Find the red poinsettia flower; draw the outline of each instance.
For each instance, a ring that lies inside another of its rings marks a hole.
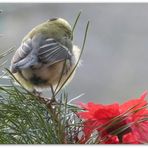
[[[109,105],[95,104],[91,102],[86,104],[81,103],[80,105],[84,110],[84,112],[79,112],[78,114],[80,118],[84,119],[84,126],[83,131],[84,133],[82,137],[81,141],[85,142],[90,138],[94,131],[98,131],[98,141],[101,143],[105,143],[109,144],[114,143],[114,144],[121,143],[133,143],[135,144],[140,143],[144,143],[148,142],[148,111],[146,107],[147,103],[144,99],[148,93],[144,93],[141,97],[137,99],[133,99],[124,103],[120,105],[116,103]]]

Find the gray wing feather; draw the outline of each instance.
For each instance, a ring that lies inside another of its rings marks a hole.
[[[12,59],[10,68],[13,73],[17,72],[19,68],[20,69],[23,69],[24,66],[24,68],[27,67],[28,64],[29,66],[29,61],[32,61],[30,57],[28,56],[31,52],[32,50],[32,46],[31,39],[26,40],[28,41],[22,43],[18,49],[16,51]]]
[[[71,58],[71,54],[67,48],[55,40],[51,38],[46,39],[40,36],[32,39],[29,39],[21,44],[21,45],[17,50],[12,60],[11,65],[11,70],[12,72],[16,72],[19,70],[28,68],[32,66],[38,68],[43,64],[47,64],[51,65],[55,63],[66,59],[70,59]]]
[[[16,63],[23,59],[31,52],[32,48],[31,43],[31,39],[27,40],[26,42],[22,43],[20,47],[18,48],[13,57],[12,62],[12,63]]]
[[[29,56],[28,56],[25,58],[16,63],[13,64],[13,66],[15,69],[16,70],[30,68],[28,67],[34,66],[39,67],[40,64],[36,61],[38,61],[36,56],[32,55],[34,56],[31,55]]]
[[[51,65],[54,63],[67,59],[70,59],[71,55],[71,54],[68,49],[68,48],[55,41],[54,39],[49,39],[45,40],[44,44],[40,47],[38,55],[39,59],[44,63],[49,63]]]

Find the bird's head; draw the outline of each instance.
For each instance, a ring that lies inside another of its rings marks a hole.
[[[52,18],[48,20],[48,21],[51,27],[52,24],[52,26],[53,32],[57,32],[58,35],[63,35],[69,38],[70,39],[74,38],[71,36],[73,36],[72,33],[72,27],[71,26],[65,19],[61,18]]]

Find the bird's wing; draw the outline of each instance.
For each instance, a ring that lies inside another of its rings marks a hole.
[[[52,38],[44,39],[46,38],[39,37],[38,38],[30,39],[29,39],[21,44],[21,45],[17,50],[12,60],[11,65],[11,71],[15,73],[16,72],[19,70],[24,69],[31,67],[39,68],[42,64],[48,64],[49,66],[55,63],[66,59],[70,59],[71,55],[70,51],[66,47],[62,45],[58,42]]]
[[[62,45],[58,42],[55,40],[51,38],[46,39],[44,42],[45,43],[41,45],[43,46],[40,46],[38,53],[38,57],[40,61],[44,63],[49,63],[47,64],[51,65],[55,63],[66,59],[70,59],[71,57],[71,53],[68,49],[68,48]]]
[[[26,67],[30,65],[30,56],[29,56],[32,51],[33,47],[32,49],[32,41],[33,40],[29,39],[27,40],[20,45],[20,46],[16,51],[12,59],[10,69],[12,73],[15,73],[19,70],[24,68],[22,67]]]
[[[28,41],[23,42],[20,46],[16,51],[12,59],[12,62],[13,64],[18,62],[25,58],[32,50],[32,43],[31,39],[26,40]]]

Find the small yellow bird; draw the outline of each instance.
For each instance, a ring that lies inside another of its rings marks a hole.
[[[59,88],[70,74],[75,66],[78,60],[80,53],[80,49],[72,43],[73,34],[72,33],[72,29],[69,23],[65,20],[61,18],[53,18],[37,26],[30,31],[24,38],[20,46],[16,51],[12,59],[10,69],[12,73],[13,73],[15,77],[21,84],[23,86],[28,90],[32,92],[36,91],[35,90],[47,88],[52,86],[55,89],[59,83],[60,80],[60,83]],[[69,82],[73,77],[74,73],[73,73],[68,81]]]

